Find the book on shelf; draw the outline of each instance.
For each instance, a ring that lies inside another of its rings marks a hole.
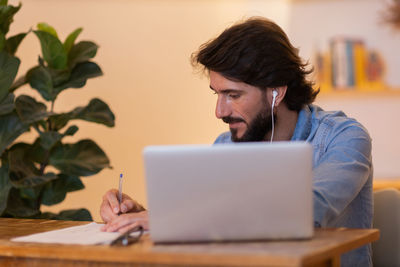
[[[330,40],[329,51],[325,52],[316,51],[314,62],[316,72],[317,82],[323,91],[344,90],[371,91],[378,91],[385,90],[386,87],[383,81],[384,69],[384,65],[382,57],[375,51],[371,51],[367,49],[363,41],[359,39],[342,37],[335,37]]]

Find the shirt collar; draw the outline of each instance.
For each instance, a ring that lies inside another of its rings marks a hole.
[[[307,105],[298,113],[298,118],[294,132],[292,137],[291,140],[294,141],[306,140],[310,134],[311,133],[312,125],[312,105]]]

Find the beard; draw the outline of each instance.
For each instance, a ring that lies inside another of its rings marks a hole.
[[[263,103],[263,107],[266,107],[260,111],[251,122],[247,123],[242,119],[238,118],[226,117],[222,119],[225,123],[236,122],[243,122],[247,125],[247,129],[240,139],[237,135],[237,129],[230,129],[231,134],[231,138],[233,142],[251,142],[264,141],[266,135],[272,128],[271,110],[267,103]]]

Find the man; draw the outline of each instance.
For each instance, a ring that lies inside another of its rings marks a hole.
[[[193,66],[201,66],[209,73],[211,90],[217,95],[216,117],[229,124],[230,131],[220,135],[214,143],[222,143],[256,141],[276,141],[305,140],[313,145],[313,167],[314,221],[316,227],[335,227],[370,228],[372,224],[372,181],[371,140],[366,130],[356,120],[348,118],[341,112],[326,112],[317,106],[311,104],[318,93],[306,79],[306,75],[310,73],[298,55],[297,49],[292,46],[283,30],[271,21],[261,18],[252,18],[227,29],[217,38],[201,46],[199,51],[192,55]],[[106,193],[101,208],[101,215],[106,223],[104,231],[124,231],[139,224],[148,227],[147,213],[138,203],[126,196],[119,207],[115,189]],[[342,256],[342,266],[372,266],[370,246],[365,246]],[[120,211],[125,214],[117,216]]]

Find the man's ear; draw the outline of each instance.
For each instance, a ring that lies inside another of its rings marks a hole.
[[[274,107],[278,107],[280,103],[282,103],[283,100],[286,94],[287,88],[287,86],[280,86],[282,87],[268,88],[267,95],[269,103],[273,104],[272,103],[273,99],[273,91],[276,91],[277,94],[276,94]]]

